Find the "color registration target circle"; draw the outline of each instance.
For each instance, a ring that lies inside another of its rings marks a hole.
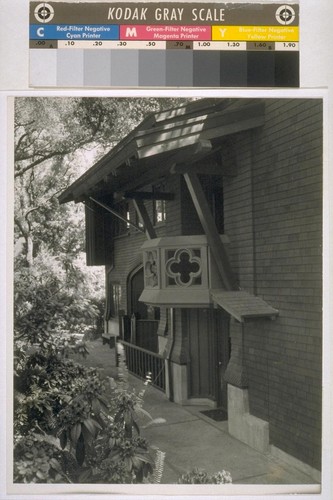
[[[34,11],[35,18],[40,22],[43,23],[47,23],[51,21],[53,19],[54,15],[54,10],[52,6],[50,4],[46,3],[39,3],[41,4],[37,5]]]
[[[295,19],[296,14],[294,10],[291,6],[287,5],[281,5],[277,10],[275,15],[278,22],[283,25],[288,25],[292,23]]]

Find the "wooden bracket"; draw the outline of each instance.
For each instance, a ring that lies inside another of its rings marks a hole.
[[[137,199],[133,199],[133,204],[136,211],[143,226],[148,239],[153,239],[157,237],[155,230],[152,224],[149,216],[145,206],[143,200]]]
[[[192,200],[197,212],[200,221],[207,237],[207,240],[209,245],[223,283],[227,291],[236,289],[236,285],[229,261],[229,259],[224,245],[217,230],[214,219],[211,212],[205,195],[199,180],[196,174],[192,172],[184,173],[184,178],[188,187]]]

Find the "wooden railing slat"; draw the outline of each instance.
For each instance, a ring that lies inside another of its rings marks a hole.
[[[124,347],[127,367],[130,372],[142,379],[146,378],[148,372],[152,372],[152,385],[159,389],[163,390],[165,393],[165,360],[160,354],[154,353],[122,340],[120,342]]]

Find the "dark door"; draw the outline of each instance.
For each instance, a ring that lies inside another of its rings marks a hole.
[[[196,398],[207,398],[211,399],[217,403],[217,405],[227,409],[227,394],[226,385],[223,381],[223,376],[227,366],[229,358],[229,323],[228,316],[224,314],[221,310],[209,309],[189,309],[185,311],[186,323],[189,346],[189,397]]]
[[[157,338],[158,321],[152,319],[148,319],[148,310],[146,304],[140,301],[139,298],[141,295],[144,288],[144,281],[143,268],[140,268],[137,272],[130,277],[129,284],[129,293],[130,317],[131,321],[130,324],[131,332],[130,336],[131,342],[138,346],[153,352],[158,352],[158,336]]]
[[[135,315],[138,319],[147,319],[147,307],[144,303],[139,301],[139,298],[142,293],[144,286],[144,281],[143,268],[140,268],[130,279],[130,313]]]

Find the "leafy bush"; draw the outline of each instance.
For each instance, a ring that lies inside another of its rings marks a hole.
[[[50,437],[43,436],[39,434],[30,432],[28,435],[21,438],[15,448],[14,455],[15,460],[14,478],[14,482],[37,483],[44,483],[69,482],[66,474],[62,467],[63,457],[59,446],[56,439]]]
[[[224,470],[211,474],[210,474],[205,471],[196,468],[191,471],[186,473],[181,476],[178,482],[180,484],[221,484],[232,483],[232,478],[229,472]]]
[[[155,422],[142,407],[144,391],[137,394],[126,387],[125,364],[121,359],[121,383],[103,381],[96,369],[83,366],[67,357],[71,351],[87,353],[84,343],[73,344],[69,339],[53,337],[26,351],[19,345],[16,353],[15,374],[15,410],[14,417],[15,443],[14,452],[15,464],[14,477],[16,482],[52,482],[138,483],[151,478],[151,482],[160,480],[162,465],[161,456],[151,449],[147,441],[140,436],[139,417],[143,416],[151,423]],[[158,469],[155,466],[155,458],[159,459]]]
[[[65,261],[68,255],[55,257],[49,254],[47,250],[41,249],[38,256],[34,260],[30,267],[25,267],[21,265],[18,257],[15,261],[14,290],[15,320],[14,324],[16,338],[23,338],[32,343],[40,343],[56,332],[67,331],[83,334],[87,332],[101,331],[104,309],[104,289],[101,278],[88,271],[84,264],[82,254],[69,264]]]

